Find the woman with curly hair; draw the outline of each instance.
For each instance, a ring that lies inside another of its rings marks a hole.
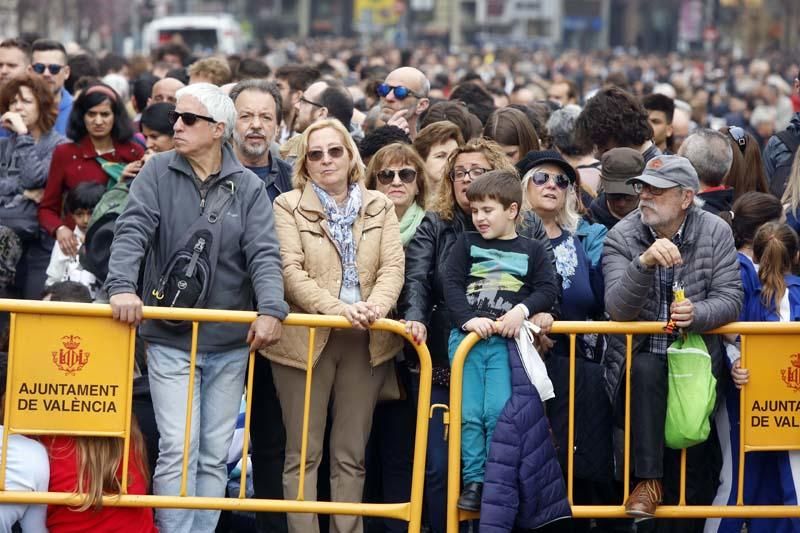
[[[444,301],[444,285],[447,259],[458,236],[466,231],[474,231],[466,190],[473,181],[490,170],[516,171],[498,144],[488,139],[477,139],[468,142],[452,152],[445,170],[445,176],[413,238],[406,249],[405,285],[398,305],[400,314],[407,322],[407,329],[419,343],[427,341],[433,362],[434,372],[431,402],[445,404],[449,403],[449,381],[448,336],[453,326],[451,318]],[[432,532],[445,531],[445,511],[447,464],[447,447],[441,414],[430,420],[425,495]],[[529,212],[521,220],[519,233],[529,238],[541,239],[552,261],[550,242],[536,213]]]

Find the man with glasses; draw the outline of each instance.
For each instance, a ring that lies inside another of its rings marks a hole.
[[[411,139],[415,138],[418,130],[417,126],[419,117],[429,106],[428,94],[430,90],[430,82],[420,70],[410,67],[401,67],[389,73],[384,82],[378,85],[376,91],[380,98],[381,118],[386,124],[396,126],[406,131]]]
[[[723,183],[731,167],[733,159],[733,153],[731,145],[723,133],[709,129],[700,129],[688,137],[682,144],[678,154],[688,159],[696,171],[698,176],[700,185],[697,197],[703,201],[703,209],[714,214],[731,211],[734,198],[734,190]],[[733,134],[745,132],[740,128],[733,127]]]
[[[258,316],[252,324],[202,323],[198,338],[187,486],[187,495],[224,497],[227,478],[226,460],[241,402],[249,351],[262,349],[278,341],[281,335],[281,322],[289,311],[284,299],[281,260],[275,233],[272,206],[262,181],[239,163],[229,143],[237,114],[232,100],[215,85],[200,83],[178,90],[176,109],[169,114],[173,126],[175,150],[154,155],[132,182],[128,203],[117,221],[106,283],[114,318],[133,325],[142,321],[142,301],[136,293],[145,294],[151,304],[169,306],[178,295],[171,287],[202,285],[208,299],[180,304],[223,310],[257,310]],[[151,319],[140,326],[140,334],[147,343],[150,388],[159,435],[159,455],[153,479],[154,494],[175,496],[180,491],[190,362],[191,328]],[[160,509],[155,512],[160,532],[210,533],[215,530],[220,512],[209,510]],[[206,265],[209,275],[186,279],[188,267],[171,270],[167,267],[189,250],[192,256],[182,264]],[[143,287],[138,287],[138,272],[147,256]],[[163,279],[161,301],[150,292]],[[215,234],[212,224],[223,224]]]
[[[665,324],[671,319],[683,331],[704,332],[738,319],[743,297],[735,246],[730,227],[720,218],[702,210],[693,203],[700,184],[697,175],[689,160],[679,156],[658,156],[649,162],[641,175],[627,180],[640,195],[639,209],[618,223],[606,236],[603,263],[606,311],[614,321],[656,321]],[[658,505],[664,503],[678,504],[680,451],[665,448],[664,439],[667,393],[667,348],[677,337],[677,332],[633,337],[631,379],[631,427],[632,473],[637,484],[625,503],[627,515],[641,519],[652,518]],[[714,497],[720,466],[712,459],[719,456],[718,441],[713,438],[688,449],[687,503],[691,505],[710,505]],[[607,389],[618,410],[625,406],[625,340],[619,336],[611,336],[605,358]],[[712,370],[720,385],[725,368],[722,338],[717,335],[703,335],[712,361]],[[683,288],[685,299],[676,302],[673,291]],[[723,397],[718,386],[717,398]]]
[[[72,109],[73,96],[64,88],[64,83],[70,76],[67,53],[63,45],[58,41],[46,39],[39,39],[33,43],[32,48],[31,63],[28,68],[32,74],[42,77],[54,93],[58,109],[58,115],[54,128],[59,133],[66,136],[67,123]]]

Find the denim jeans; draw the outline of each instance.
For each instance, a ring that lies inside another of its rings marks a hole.
[[[472,349],[464,364],[462,407],[462,479],[464,484],[472,482],[483,483],[486,459],[494,430],[501,412],[511,395],[511,372],[508,360],[507,339],[496,335],[487,339],[479,341]],[[451,364],[457,348],[467,334],[457,329],[453,329],[449,339],[449,353]]]
[[[248,356],[247,348],[243,347],[224,352],[197,352],[187,479],[187,495],[224,497],[227,478],[226,459],[233,435],[241,401]],[[149,380],[156,420],[160,436],[159,453],[153,478],[153,490],[155,495],[178,495],[180,490],[188,388],[190,353],[180,349],[151,343],[148,347]],[[162,533],[197,533],[214,532],[221,512],[212,510],[156,509],[156,525]]]

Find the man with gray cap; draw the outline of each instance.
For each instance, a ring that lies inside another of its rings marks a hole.
[[[590,206],[590,210],[593,221],[602,224],[609,230],[619,221],[638,206],[638,196],[632,185],[625,183],[628,179],[640,175],[644,167],[644,159],[639,151],[629,148],[614,148],[604,153],[601,159],[601,176],[600,193]]]
[[[627,180],[640,195],[639,209],[618,223],[606,236],[603,261],[606,310],[614,321],[657,321],[666,324],[670,319],[683,331],[704,332],[738,319],[743,298],[735,247],[730,227],[719,218],[693,205],[699,186],[697,174],[689,161],[682,156],[657,156],[649,162],[641,175]],[[631,379],[631,433],[633,474],[638,483],[624,504],[629,517],[651,518],[662,501],[677,503],[680,452],[665,449],[664,441],[667,389],[667,348],[678,335],[664,334],[634,337]],[[687,480],[687,504],[710,505],[713,500],[716,474],[710,460],[716,440],[711,439],[689,449],[688,463],[698,468],[690,468]],[[610,339],[605,361],[608,391],[617,408],[624,408],[625,343],[618,336]],[[722,339],[715,335],[703,335],[712,359],[712,372],[720,378],[724,369]],[[674,288],[683,288],[686,298],[679,302],[673,300]]]

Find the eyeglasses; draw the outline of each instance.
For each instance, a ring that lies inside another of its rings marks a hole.
[[[325,150],[312,150],[307,152],[306,157],[309,161],[318,162],[322,160],[326,154],[333,159],[337,159],[341,158],[344,154],[345,150],[343,146],[335,146]]]
[[[315,107],[321,107],[319,108],[325,107],[325,106],[319,103],[309,100],[303,96],[301,96],[299,100],[301,102],[311,105]]]
[[[660,188],[649,185],[640,181],[638,181],[631,184],[634,190],[638,195],[645,191],[654,196],[661,196],[667,191],[676,187]]]
[[[50,74],[55,75],[59,74],[64,67],[63,65],[53,64],[36,63],[32,65],[33,71],[39,75],[44,74],[45,70],[49,70]]]
[[[394,96],[399,100],[403,100],[410,95],[419,98],[423,98],[424,96],[415,92],[404,86],[392,86],[385,83],[377,85],[376,92],[379,97],[385,97],[394,91]]]
[[[476,167],[468,170],[466,169],[456,169],[451,172],[451,179],[454,181],[463,181],[468,177],[472,180],[474,180],[492,169],[480,168],[482,167]]]
[[[417,171],[410,168],[405,168],[397,170],[385,169],[375,174],[379,182],[384,185],[388,185],[392,183],[397,175],[403,183],[409,184],[415,182],[417,175]]]
[[[550,174],[542,171],[538,171],[531,174],[530,179],[537,186],[544,186],[551,178],[557,187],[563,190],[567,189],[571,183],[571,181],[569,177],[563,174]]]
[[[211,117],[196,114],[189,112],[178,112],[173,110],[168,113],[167,117],[171,125],[174,126],[179,118],[181,119],[186,126],[192,126],[200,119],[204,120],[210,123],[216,123],[217,121]]]
[[[747,135],[744,129],[737,126],[733,126],[728,129],[729,136],[735,141],[738,146],[740,151],[744,154],[746,149],[747,143]]]

